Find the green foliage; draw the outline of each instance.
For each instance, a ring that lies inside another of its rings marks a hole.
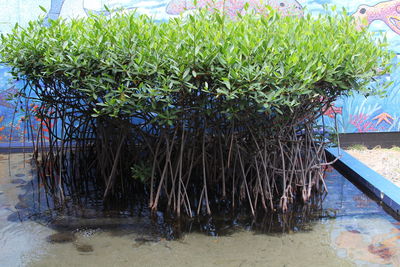
[[[141,162],[141,163],[136,164],[132,167],[131,168],[132,174],[132,178],[140,181],[143,183],[147,183],[147,182],[151,176],[151,169],[152,171],[151,165]]]
[[[396,146],[392,146],[391,149],[393,151],[395,151],[400,152],[400,147]]]
[[[37,93],[43,94],[55,84],[68,89],[68,93],[78,95],[91,107],[92,116],[100,116],[125,118],[146,116],[159,124],[172,125],[186,112],[194,111],[209,115],[216,113],[238,117],[261,112],[276,115],[290,114],[297,106],[327,98],[331,99],[354,90],[368,94],[374,93],[367,86],[373,77],[388,72],[392,54],[386,51],[386,44],[381,41],[373,42],[369,33],[356,31],[351,18],[344,14],[300,18],[294,17],[282,18],[275,14],[265,17],[246,15],[236,21],[232,21],[217,13],[211,14],[204,13],[186,18],[175,18],[165,23],[157,23],[147,16],[118,13],[111,17],[93,15],[89,17],[68,21],[60,19],[50,21],[50,27],[43,27],[43,20],[31,22],[25,29],[17,25],[11,34],[2,35],[1,60],[12,68],[15,77],[28,81],[34,87],[43,89]]]

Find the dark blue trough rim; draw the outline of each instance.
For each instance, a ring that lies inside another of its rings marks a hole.
[[[346,178],[362,187],[374,195],[374,196],[385,204],[397,214],[400,214],[400,187],[396,185],[361,162],[359,161],[343,150],[339,148],[326,148],[327,157],[331,160],[338,157],[338,159],[334,164],[335,169],[344,174]]]

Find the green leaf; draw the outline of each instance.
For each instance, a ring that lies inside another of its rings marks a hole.
[[[39,5],[39,8],[45,13],[47,13],[47,11],[43,6]]]

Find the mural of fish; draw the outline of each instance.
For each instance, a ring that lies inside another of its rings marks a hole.
[[[362,29],[369,26],[372,22],[378,20],[382,21],[392,30],[396,33],[400,35],[400,0],[393,0],[389,1],[380,2],[373,6],[364,5],[360,5],[355,13],[351,15],[355,18],[355,20],[357,29],[361,30]]]
[[[269,6],[276,10],[283,16],[303,16],[303,8],[300,3],[295,0],[198,0],[196,4],[193,0],[171,0],[166,8],[166,13],[172,15],[178,15],[188,10],[207,8],[210,11],[214,10],[218,10],[222,11],[227,15],[233,18],[237,16],[238,13],[242,14],[246,11],[245,6],[247,5],[249,11],[254,11],[260,14],[268,14],[269,10],[265,6]]]

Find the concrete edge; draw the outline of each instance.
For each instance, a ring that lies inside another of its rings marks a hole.
[[[338,159],[333,166],[340,172],[344,173],[346,178],[366,189],[390,208],[398,215],[400,212],[400,187],[396,185],[361,162],[340,148],[327,148],[326,150],[327,156],[329,160]]]
[[[340,146],[345,148],[353,145],[357,145],[361,144],[369,148],[372,148],[376,146],[379,146],[383,148],[390,148],[394,146],[400,146],[400,132],[367,132],[363,133],[339,133]]]

